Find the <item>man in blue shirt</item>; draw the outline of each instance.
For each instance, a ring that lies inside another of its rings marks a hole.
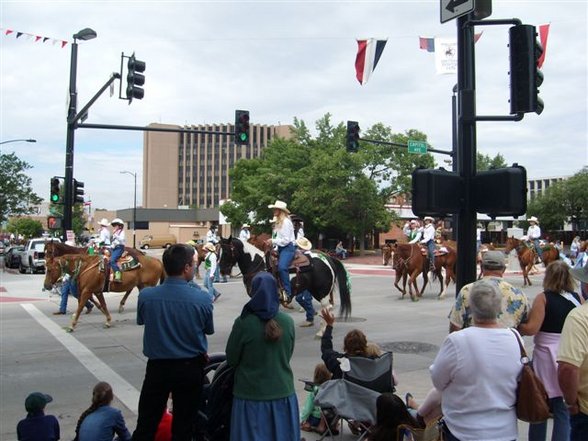
[[[19,422],[17,426],[17,439],[20,441],[56,441],[60,439],[60,427],[57,418],[52,415],[45,415],[44,410],[47,404],[53,400],[50,395],[39,392],[33,392],[26,397],[25,404],[25,408],[27,412],[27,417]]]
[[[161,285],[143,289],[139,294],[137,310],[137,324],[144,325],[143,352],[148,359],[145,376],[140,396],[137,426],[133,436],[134,441],[153,440],[159,423],[166,407],[169,394],[173,395],[173,412],[172,437],[176,440],[192,440],[192,425],[196,418],[197,406],[202,390],[203,369],[206,363],[208,345],[206,336],[214,333],[212,301],[205,291],[190,283],[194,275],[194,248],[184,244],[176,244],[167,249],[163,255],[163,264],[168,276]]]

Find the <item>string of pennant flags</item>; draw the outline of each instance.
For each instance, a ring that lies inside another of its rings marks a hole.
[[[46,43],[48,42],[54,46],[59,44],[61,48],[64,48],[69,42],[65,40],[49,37],[11,29],[4,28],[0,28],[0,32],[5,36],[13,36],[17,39],[21,38],[38,43],[36,42]]]

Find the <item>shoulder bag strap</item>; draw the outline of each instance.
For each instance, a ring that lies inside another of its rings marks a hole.
[[[516,332],[511,328],[510,330],[512,331],[515,336],[519,345],[521,356],[521,361],[524,363],[522,364],[527,364],[529,361],[528,357],[520,339]]]

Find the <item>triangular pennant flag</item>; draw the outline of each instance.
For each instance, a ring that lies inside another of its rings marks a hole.
[[[541,43],[543,50],[543,52],[539,58],[537,62],[537,66],[540,70],[543,64],[545,59],[547,46],[547,42],[549,31],[550,24],[539,25],[539,34]]]
[[[23,34],[23,32],[17,32],[17,34],[16,38],[18,38],[22,36]]]
[[[482,31],[478,33],[475,33],[474,36],[474,43],[477,43],[480,38],[482,35],[483,31]]]
[[[372,38],[365,40],[357,40],[358,46],[358,50],[355,63],[356,75],[357,80],[363,85],[367,83],[371,74],[375,69],[387,42],[387,40],[379,40]]]
[[[64,40],[62,40],[61,44],[61,48],[65,47],[68,42]]]
[[[5,35],[8,35],[14,32],[13,30],[7,29],[5,33]]]
[[[45,43],[49,38],[50,37],[43,37],[43,43]]]
[[[39,41],[42,37],[40,36],[36,36],[35,38],[35,42]]]

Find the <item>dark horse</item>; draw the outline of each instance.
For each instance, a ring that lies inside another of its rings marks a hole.
[[[524,282],[524,286],[528,285],[531,286],[532,284],[528,276],[535,262],[537,255],[534,245],[528,246],[522,241],[513,237],[508,237],[506,242],[505,253],[507,256],[514,248],[516,251],[520,266],[523,273]],[[546,266],[553,261],[559,259],[559,252],[553,245],[550,245],[542,247],[542,260],[544,265]]]
[[[136,286],[139,290],[146,286],[154,286],[165,278],[165,272],[161,261],[152,257],[146,255],[134,248],[125,247],[125,250],[142,264],[138,271],[140,271],[142,275],[138,284],[131,284],[128,290],[118,289],[123,287],[118,284],[110,284],[110,290],[118,292],[125,292],[125,293],[119,304],[119,313],[123,312],[126,301],[132,290]],[[87,255],[87,248],[71,246],[56,241],[50,240],[45,243],[45,255],[48,267],[52,263],[55,258],[70,254],[79,255]],[[131,270],[133,273],[138,270]],[[127,272],[123,271],[123,276]],[[101,287],[99,292],[103,292]]]
[[[350,287],[348,283],[348,275],[343,265],[340,261],[322,253],[311,253],[311,265],[307,271],[297,269],[296,274],[291,283],[293,296],[307,289],[315,299],[324,306],[328,306],[328,299],[332,294],[335,288],[338,287],[340,298],[340,315],[346,318],[351,314],[351,306]],[[250,294],[252,277],[259,272],[267,270],[266,257],[261,250],[249,243],[244,243],[236,238],[229,237],[220,239],[221,248],[220,269],[222,274],[229,274],[233,266],[237,264],[242,274],[247,293]]]

